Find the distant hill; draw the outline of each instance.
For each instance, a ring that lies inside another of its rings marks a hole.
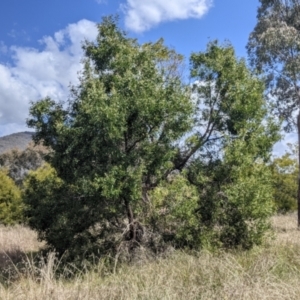
[[[20,133],[16,133],[1,137],[0,138],[0,154],[1,154],[14,148],[18,148],[20,150],[24,150],[32,140],[33,132],[18,132]]]

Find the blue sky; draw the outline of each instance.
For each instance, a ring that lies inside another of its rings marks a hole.
[[[32,0],[0,0],[0,7],[0,136],[20,131],[28,130],[25,124],[25,120],[28,115],[29,102],[37,100],[46,96],[50,96],[55,99],[66,99],[68,95],[69,84],[77,82],[77,73],[81,69],[80,60],[82,58],[81,41],[86,38],[90,40],[94,39],[97,33],[95,24],[101,22],[102,17],[111,14],[120,14],[120,26],[128,32],[129,36],[137,38],[141,43],[153,41],[163,37],[167,45],[174,48],[188,59],[190,53],[204,50],[208,41],[216,39],[222,41],[229,40],[235,48],[238,56],[243,57],[247,56],[245,47],[250,33],[255,26],[258,0],[245,1],[237,0],[174,0],[170,1],[154,0],[54,0],[50,1]]]
[[[166,7],[160,7],[160,0],[65,0],[42,1],[38,0],[1,0],[0,5],[0,39],[2,48],[15,45],[25,47],[32,47],[42,50],[40,40],[45,36],[53,36],[55,32],[62,30],[70,24],[75,24],[84,19],[94,22],[100,22],[103,16],[116,13],[120,15],[120,25],[141,42],[150,41],[163,37],[168,45],[172,45],[180,52],[189,57],[190,51],[198,51],[204,48],[209,39],[230,40],[236,48],[238,55],[246,55],[245,46],[249,34],[255,25],[258,0],[245,1],[235,0],[216,0],[212,1],[200,0],[172,0],[179,3],[177,9],[190,10],[185,13],[172,13],[173,6],[169,8],[171,12],[167,12]],[[196,12],[192,9],[198,4],[203,6],[201,14],[201,8]],[[1,53],[1,63],[10,59]],[[149,2],[148,8],[143,8],[140,2]],[[130,13],[136,15],[130,18]],[[151,9],[155,11],[151,16]],[[159,20],[155,20],[160,13]],[[140,20],[137,18],[140,13]]]

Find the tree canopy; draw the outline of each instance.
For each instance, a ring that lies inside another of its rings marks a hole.
[[[248,51],[252,65],[256,67],[260,72],[264,72],[271,96],[276,105],[276,110],[279,116],[285,120],[285,129],[290,132],[296,124],[296,114],[299,110],[300,102],[300,96],[299,92],[300,82],[300,28],[299,24],[300,14],[300,0],[260,0],[261,5],[258,10],[257,23],[249,38],[248,46]]]

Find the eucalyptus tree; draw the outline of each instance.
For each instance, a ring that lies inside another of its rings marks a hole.
[[[258,10],[257,23],[249,38],[248,46],[247,46],[251,64],[256,68],[258,72],[264,74],[267,86],[267,94],[271,103],[274,107],[274,111],[284,122],[284,129],[289,132],[296,128],[298,133],[299,148],[300,146],[300,0],[260,0],[260,6]],[[300,227],[300,170],[299,168],[298,191],[298,227]]]

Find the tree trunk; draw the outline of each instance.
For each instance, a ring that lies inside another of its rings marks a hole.
[[[300,231],[300,110],[297,117],[297,124],[298,142],[298,167],[299,171],[298,178],[298,193],[297,197],[298,211],[298,228]]]
[[[132,209],[130,205],[128,200],[126,199],[124,199],[125,206],[126,208],[127,216],[129,224],[129,230],[130,228],[129,235],[129,239],[135,241],[136,241],[136,230],[134,220]]]

